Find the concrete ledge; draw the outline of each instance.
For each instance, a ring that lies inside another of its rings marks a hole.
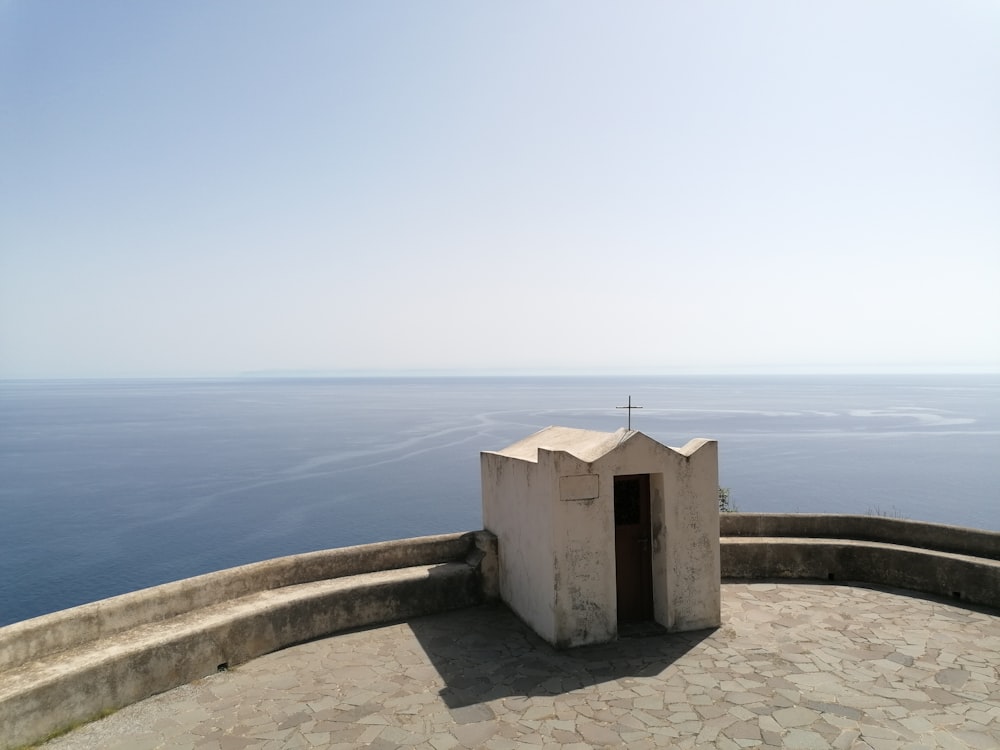
[[[861,516],[794,514],[722,514],[720,549],[722,578],[739,579],[786,578],[818,579],[879,584],[947,597],[973,604],[1000,608],[1000,533],[897,519]]]
[[[0,628],[0,750],[38,741],[50,734],[141,699],[286,646],[352,628],[469,606],[497,596],[497,539],[487,532],[469,532],[350,547],[270,560],[155,587]],[[877,583],[1000,608],[1000,533],[879,517],[800,514],[740,514],[721,515],[721,577],[743,579],[792,578]]]
[[[0,628],[0,636],[11,653],[35,655],[0,672],[0,747],[4,750],[39,740],[62,729],[217,671],[284,647],[343,630],[478,604],[495,588],[495,538],[484,531],[368,545],[278,559],[176,582]],[[249,593],[212,600],[212,586],[218,583],[224,596],[240,589]],[[193,586],[208,587],[196,597],[204,606],[189,606]],[[40,653],[45,643],[54,641],[73,645]],[[319,572],[359,572],[317,580],[314,575]],[[419,565],[399,566],[400,561],[432,558]],[[58,630],[59,638],[47,638],[46,624]],[[276,581],[295,581],[281,586],[267,586]],[[143,618],[144,604],[153,617]],[[161,615],[168,611],[178,612],[170,618]]]
[[[721,513],[720,518],[720,533],[722,537],[796,537],[853,539],[887,543],[1000,560],[1000,532],[996,532],[902,519],[861,515],[820,514],[736,513]]]
[[[0,672],[49,654],[103,638],[146,624],[162,620],[261,591],[375,571],[409,567],[465,558],[476,546],[474,533],[456,533],[333,549],[278,558],[214,572],[137,591],[49,614],[0,628]]]

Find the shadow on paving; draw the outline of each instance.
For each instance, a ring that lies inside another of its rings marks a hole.
[[[682,633],[667,633],[656,627],[632,629],[633,637],[623,637],[612,643],[557,650],[540,638],[502,604],[492,604],[409,620],[408,625],[445,683],[440,695],[450,709],[456,709],[510,696],[556,696],[587,686],[624,678],[657,675],[713,633],[714,629]]]

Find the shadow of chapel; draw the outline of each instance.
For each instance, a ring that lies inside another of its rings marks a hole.
[[[624,630],[635,637],[622,637],[613,642],[558,650],[539,637],[502,603],[496,603],[412,619],[407,623],[445,684],[439,695],[451,710],[508,697],[557,696],[592,685],[617,680],[627,687],[632,679],[661,675],[667,668],[713,633],[714,629],[669,634],[658,629],[633,628]]]

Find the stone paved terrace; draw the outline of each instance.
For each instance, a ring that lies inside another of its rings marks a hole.
[[[924,748],[1000,748],[1000,615],[889,590],[813,583],[723,583],[723,627],[714,631],[669,635],[640,633],[612,644],[559,652],[542,642],[502,606],[492,605],[339,635],[281,651],[136,704],[48,743],[47,750],[90,748],[216,750],[304,748],[530,748],[653,747]]]

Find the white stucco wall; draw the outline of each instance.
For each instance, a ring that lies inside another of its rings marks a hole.
[[[720,625],[720,587],[717,444],[711,440],[695,439],[679,450],[667,447],[638,432],[601,433],[550,427],[498,453],[482,453],[484,527],[498,536],[501,598],[545,639],[558,646],[572,646],[609,641],[617,636],[617,592],[615,566],[614,477],[633,474],[650,474],[650,489],[654,618],[669,630],[689,630]]]
[[[673,632],[720,626],[721,610],[718,490],[718,447],[716,441],[696,439],[673,453],[670,470],[664,472],[664,539],[666,574],[666,601],[658,602],[654,594],[654,615],[657,621]]]
[[[484,526],[498,537],[499,588],[501,599],[543,638],[550,642],[555,640],[554,613],[555,588],[552,550],[552,477],[537,478],[534,463],[510,459],[500,454],[483,452],[481,458]]]
[[[550,472],[560,477],[592,477],[591,483],[599,493],[591,498],[557,497],[554,506],[552,551],[556,589],[555,600],[555,645],[570,646],[609,641],[617,637],[617,620],[613,505],[608,504],[613,491],[613,478],[595,471],[595,467],[563,451],[552,452],[540,450],[538,472]]]

